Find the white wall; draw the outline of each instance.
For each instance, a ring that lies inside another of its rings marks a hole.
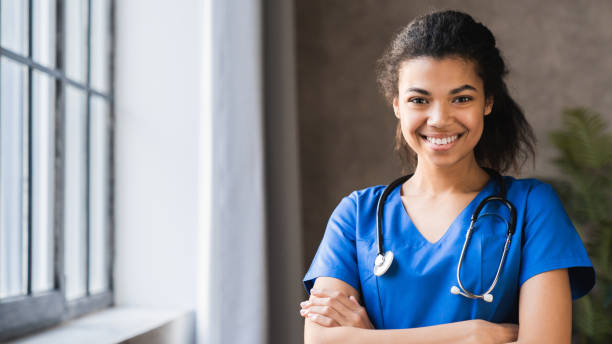
[[[197,300],[198,236],[198,196],[199,139],[199,118],[202,112],[200,99],[202,32],[201,25],[203,14],[201,2],[196,0],[168,1],[131,0],[116,2],[115,115],[115,174],[116,178],[115,193],[116,220],[115,237],[115,295],[117,305],[136,305],[195,309]]]
[[[115,93],[116,118],[115,165],[116,181],[115,292],[117,305],[197,309],[200,343],[265,343],[267,336],[266,264],[263,129],[263,99],[261,23],[260,0],[188,0],[174,1],[116,0],[116,74]]]
[[[212,82],[210,109],[212,115],[213,144],[211,221],[210,270],[209,336],[207,343],[267,343],[267,320],[268,316],[265,223],[263,111],[262,39],[261,0],[210,0],[211,33],[210,74]]]

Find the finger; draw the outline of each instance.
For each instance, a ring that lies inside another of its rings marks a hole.
[[[311,289],[311,296],[309,300],[317,303],[317,298],[328,299],[332,300],[328,303],[333,306],[343,317],[342,321],[348,321],[349,323],[357,321],[367,326],[372,327],[370,320],[364,308],[357,302],[351,301],[347,295],[341,292],[335,290],[317,289]],[[355,296],[351,295],[356,301],[357,301]],[[336,304],[337,301],[340,304]]]
[[[358,323],[366,326],[372,328],[371,323],[365,309],[358,304],[357,300],[353,296],[354,302],[343,296],[335,297],[318,297],[313,295],[305,305],[309,305],[304,309],[309,309],[318,306],[330,306],[339,314],[332,316],[343,326],[356,326]],[[347,303],[351,305],[352,309],[345,306]],[[345,302],[341,302],[342,299]],[[323,314],[329,316],[329,314]]]
[[[308,312],[306,313],[315,313],[327,316],[335,320],[343,326],[347,326],[351,324],[349,320],[354,312],[352,312],[344,307],[342,304],[335,300],[328,298],[317,298],[307,302],[305,307],[301,309]]]
[[[358,311],[360,306],[355,304],[349,300],[347,295],[341,292],[333,290],[317,289],[311,289],[311,298],[313,296],[321,298],[329,298],[336,299],[344,305],[348,309],[352,311]]]
[[[341,324],[345,325],[344,316],[337,311],[332,307],[328,306],[312,306],[307,310],[309,314],[313,313],[323,315],[336,321]]]
[[[309,313],[308,315],[308,319],[322,326],[329,327],[340,326],[339,323],[332,319],[321,314]]]
[[[354,310],[346,306],[346,304],[351,302],[345,297],[321,297],[313,296],[309,301],[305,303],[305,308],[316,306],[331,306],[337,311],[342,314],[346,317],[351,313],[355,312]],[[345,302],[342,302],[342,299],[345,299]]]
[[[360,310],[356,311],[364,323],[364,324],[368,324],[371,328],[372,326],[372,325],[367,314],[364,307],[361,306],[357,300],[352,294],[349,298],[359,309]]]

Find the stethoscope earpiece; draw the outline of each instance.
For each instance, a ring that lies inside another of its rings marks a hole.
[[[493,295],[489,293],[486,293],[482,295],[469,295],[465,293],[464,293],[456,286],[452,286],[450,292],[455,295],[461,295],[466,297],[475,299],[477,298],[481,298],[485,301],[489,303],[493,302]]]

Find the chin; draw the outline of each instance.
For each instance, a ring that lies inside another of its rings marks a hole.
[[[442,169],[446,169],[461,165],[465,163],[467,158],[469,160],[471,155],[473,158],[473,151],[472,154],[468,153],[463,155],[451,154],[437,154],[437,156],[429,156],[423,159],[418,158],[418,162],[423,161],[429,165],[435,167]]]

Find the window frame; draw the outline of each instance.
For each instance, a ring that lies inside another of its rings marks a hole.
[[[87,0],[87,37],[86,60],[87,70],[85,83],[80,83],[66,76],[64,65],[66,46],[64,36],[64,0],[55,0],[55,29],[56,39],[55,46],[56,62],[53,68],[42,65],[34,61],[32,52],[33,46],[33,0],[25,0],[28,5],[28,50],[28,56],[23,56],[0,46],[0,55],[27,67],[28,92],[27,127],[28,139],[27,154],[24,158],[27,162],[28,188],[22,192],[27,199],[28,240],[27,287],[27,295],[2,299],[0,303],[0,341],[16,338],[85,314],[109,307],[114,304],[114,282],[113,278],[115,227],[114,200],[114,125],[115,121],[114,100],[115,9],[115,0],[108,0],[108,68],[109,78],[107,93],[101,92],[91,87],[91,64],[92,36],[91,32],[92,0]],[[53,187],[53,234],[54,240],[53,287],[51,291],[32,295],[32,146],[32,109],[33,71],[39,71],[55,79],[55,110],[54,114],[55,126],[54,131],[55,152],[52,160],[55,167]],[[86,226],[85,230],[86,244],[85,266],[86,270],[85,280],[86,296],[73,300],[65,300],[64,258],[64,183],[65,153],[63,149],[66,139],[64,134],[66,97],[64,92],[67,84],[86,92],[86,147],[87,157],[86,180]],[[91,99],[94,95],[102,98],[108,103],[108,166],[107,212],[108,228],[106,249],[108,290],[95,294],[90,294],[90,197],[92,184],[90,180],[91,148]]]

